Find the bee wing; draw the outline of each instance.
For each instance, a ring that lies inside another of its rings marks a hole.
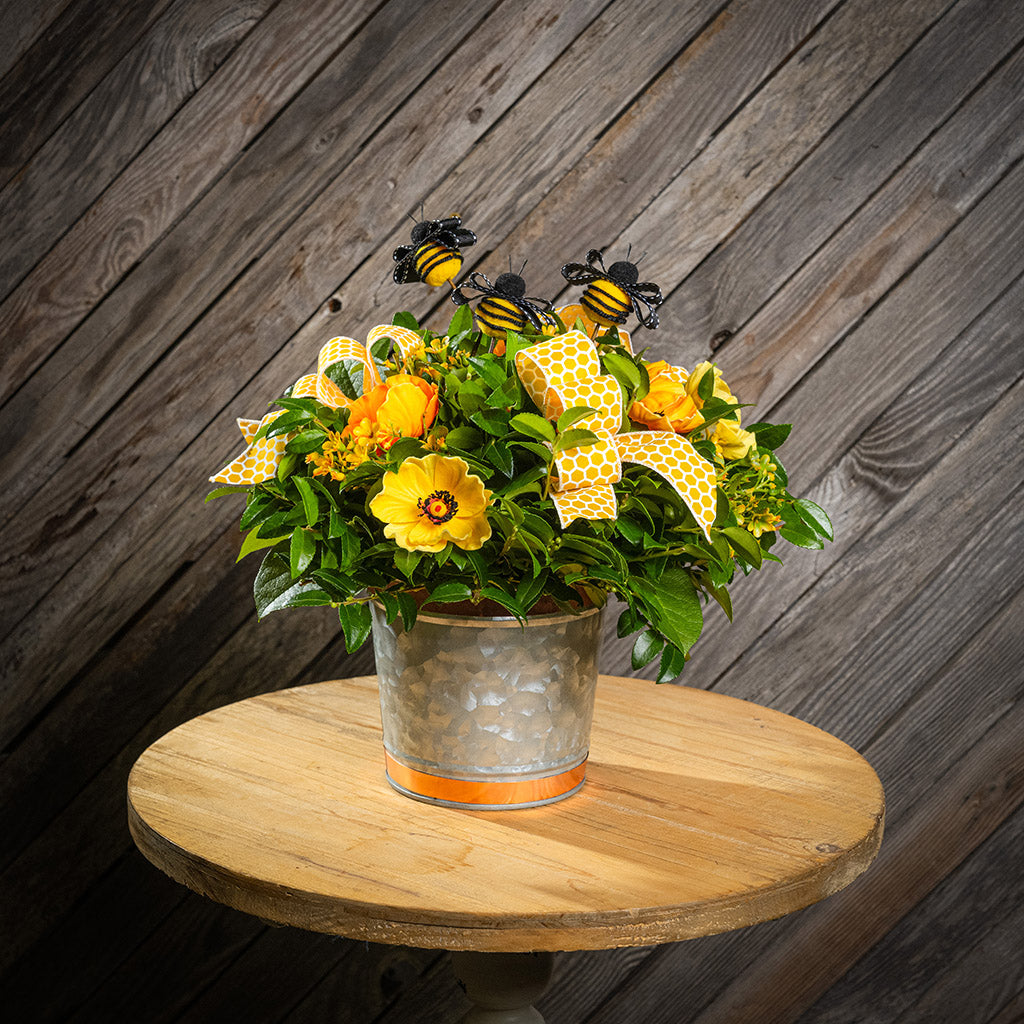
[[[525,297],[522,301],[544,311],[547,311],[551,309],[553,304],[550,300],[533,297]]]
[[[645,301],[649,301],[655,305],[659,305],[663,302],[663,298],[660,288],[655,284],[651,282],[640,282],[633,286],[633,291],[645,299]]]
[[[527,319],[538,332],[542,330],[543,322],[538,314],[538,310],[534,303],[536,301],[545,301],[523,298],[516,301],[517,306]]]
[[[660,290],[656,286],[640,285],[630,290],[633,310],[641,326],[650,329],[657,329],[659,322],[659,318],[655,306],[662,301]],[[641,293],[639,289],[644,288],[649,290],[653,287],[655,294],[649,298]],[[641,302],[647,309],[646,315],[641,307]]]
[[[421,280],[416,270],[414,257],[415,247],[408,245],[397,248],[393,254],[396,264],[393,274],[393,279],[396,284],[412,283]]]
[[[454,231],[458,247],[467,247],[476,243],[477,237],[475,233],[467,229],[458,228]]]
[[[584,264],[576,263],[568,263],[561,268],[561,274],[566,281],[571,284],[589,284],[595,280],[600,276],[591,267]]]

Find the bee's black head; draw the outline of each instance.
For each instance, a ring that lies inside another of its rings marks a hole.
[[[437,225],[435,221],[425,220],[416,224],[412,230],[411,235],[411,240],[413,244],[418,244],[423,241],[436,230]]]
[[[521,297],[525,295],[526,286],[523,278],[517,274],[511,273],[503,273],[496,279],[494,287],[496,291],[515,298]]]
[[[637,284],[638,278],[638,269],[636,265],[627,261],[619,261],[612,264],[608,271],[609,278],[618,283],[629,285]]]

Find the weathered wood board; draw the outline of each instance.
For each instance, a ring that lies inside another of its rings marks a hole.
[[[1024,622],[1021,497],[1024,491],[1024,6],[1014,0],[544,0],[469,2],[382,0],[6,0],[0,3],[0,665],[3,681],[0,996],[24,1020],[457,1022],[467,1006],[443,954],[280,930],[186,892],[143,861],[126,831],[125,781],[136,756],[165,731],[203,711],[255,693],[372,670],[372,652],[346,656],[330,611],[287,612],[255,623],[249,560],[238,565],[234,506],[202,504],[208,474],[235,451],[234,424],[307,369],[326,336],[364,333],[402,304],[440,324],[449,305],[424,289],[395,292],[390,251],[407,239],[410,212],[459,210],[482,239],[465,266],[491,274],[528,256],[531,293],[566,298],[558,268],[596,246],[647,251],[643,271],[666,292],[661,329],[642,339],[657,356],[687,366],[712,354],[753,415],[798,424],[783,453],[791,479],[834,515],[837,541],[821,552],[797,551],[735,588],[736,624],[711,611],[685,682],[768,704],[830,730],[868,756],[887,788],[887,835],[875,867],[848,891],[780,921],[684,944],[566,954],[541,1008],[551,1022],[828,1022],[1019,1021],[1024,1000],[1020,952]],[[629,674],[629,646],[607,637],[602,670]]]

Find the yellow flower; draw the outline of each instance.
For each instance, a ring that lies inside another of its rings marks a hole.
[[[407,550],[433,552],[441,551],[449,541],[466,550],[477,550],[492,534],[486,515],[490,495],[480,478],[468,472],[468,465],[462,459],[430,454],[422,458],[407,458],[395,473],[386,473],[382,489],[370,503],[370,511],[386,525],[383,533]]]
[[[698,409],[702,407],[703,403],[698,394],[698,388],[702,379],[708,370],[713,370],[714,387],[712,396],[731,403],[737,402],[728,386],[722,378],[721,370],[708,361],[704,361],[697,365],[689,375],[686,384],[686,392],[694,400]]]
[[[755,443],[755,437],[752,433],[741,428],[738,411],[735,420],[727,419],[719,420],[714,426],[711,438],[717,451],[723,458],[736,460],[744,458]]]
[[[699,411],[701,403],[697,397],[688,393],[687,371],[662,361],[645,364],[650,380],[650,389],[643,400],[633,403],[629,411],[629,418],[652,429],[673,431],[679,434],[686,434],[702,425],[704,421]]]

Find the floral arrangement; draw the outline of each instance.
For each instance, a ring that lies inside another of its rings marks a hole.
[[[411,629],[423,605],[478,606],[523,620],[541,611],[603,605],[612,593],[626,605],[618,621],[619,636],[636,635],[631,660],[637,670],[659,658],[657,681],[676,679],[703,627],[703,604],[715,600],[731,619],[730,582],[779,557],[772,550],[779,539],[816,549],[833,536],[827,516],[816,504],[793,496],[777,453],[791,427],[760,422],[741,425],[741,407],[716,366],[704,361],[690,371],[642,356],[623,327],[629,315],[654,329],[662,294],[626,260],[605,268],[600,251],[562,269],[568,283],[585,285],[580,303],[554,309],[550,302],[526,297],[522,276],[508,272],[492,282],[477,272],[455,286],[464,248],[477,239],[455,217],[418,223],[410,244],[395,251],[395,282],[449,283],[458,308],[444,332],[429,331],[405,311],[370,331],[366,346],[350,338],[333,338],[320,352],[316,372],[295,383],[261,421],[239,420],[248,448],[211,480],[223,484],[209,496],[246,491],[241,555],[267,548],[254,585],[259,616],[284,608],[329,604],[337,608],[349,652],[361,647],[371,630],[370,600],[382,606],[389,621]]]

